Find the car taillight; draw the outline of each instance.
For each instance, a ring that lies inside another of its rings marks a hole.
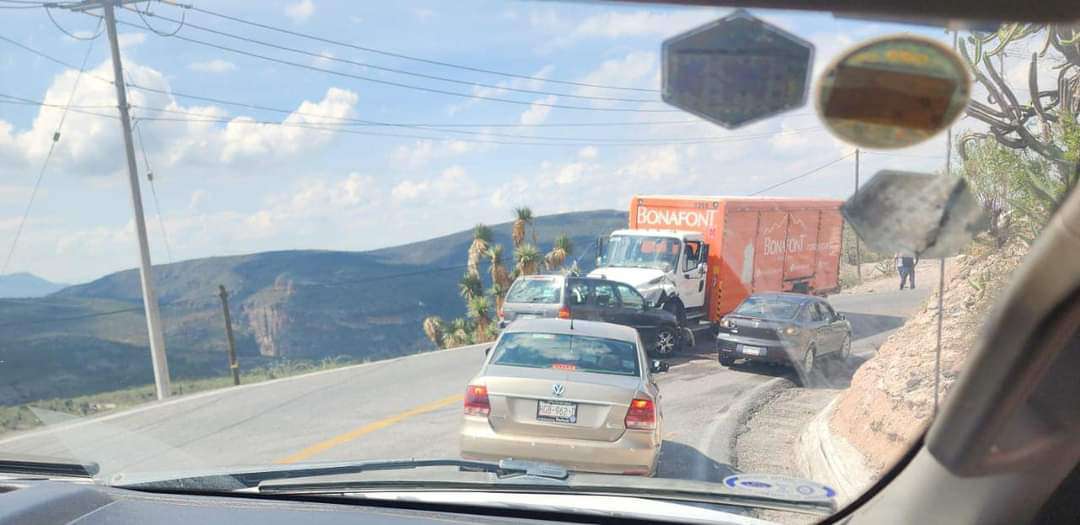
[[[570,310],[568,306],[564,306],[559,310],[558,314],[558,318],[563,319],[569,319],[570,317]]]
[[[624,420],[626,429],[651,430],[656,428],[656,416],[655,405],[653,401],[649,399],[634,399],[631,403]]]
[[[490,404],[486,386],[478,385],[469,385],[466,390],[464,401],[464,411],[465,415],[480,416],[488,416],[490,412]]]

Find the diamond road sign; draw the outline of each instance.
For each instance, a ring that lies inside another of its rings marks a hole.
[[[812,44],[739,10],[721,19],[669,39],[663,43],[662,98],[666,103],[731,129],[804,105],[807,97],[813,54]]]

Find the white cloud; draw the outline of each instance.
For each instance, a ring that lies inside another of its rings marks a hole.
[[[314,65],[321,66],[325,66],[333,62],[335,58],[337,58],[335,54],[328,50],[323,50],[319,52],[317,57],[313,57],[312,62]]]
[[[192,210],[197,210],[201,208],[206,201],[208,196],[207,191],[200,189],[192,192],[189,201],[188,208]]]
[[[415,17],[422,22],[426,22],[435,16],[436,13],[432,10],[427,8],[412,8],[411,11],[414,17]]]
[[[140,32],[133,33],[120,33],[117,37],[119,47],[122,49],[135,47],[144,43],[146,39],[146,33]]]
[[[579,150],[578,154],[579,158],[584,159],[591,160],[597,158],[598,154],[598,150],[596,146],[589,145]]]
[[[289,156],[299,153],[307,153],[314,147],[321,146],[332,139],[334,133],[303,126],[312,126],[330,130],[341,129],[341,119],[353,117],[358,97],[353,91],[337,88],[330,88],[322,102],[303,101],[296,112],[291,114],[282,122],[287,125],[267,124],[251,124],[252,118],[239,117],[226,124],[224,131],[225,145],[221,154],[221,160],[228,162],[244,157],[251,158],[268,158]]]
[[[189,70],[204,73],[223,73],[235,70],[236,66],[231,62],[220,59],[215,59],[208,61],[191,63],[187,66]]]
[[[450,203],[455,208],[463,204],[462,199],[476,195],[477,189],[475,182],[468,176],[466,171],[461,165],[454,165],[444,170],[436,177],[417,181],[413,180],[404,180],[392,188],[391,195],[394,200],[400,202],[417,200],[437,196],[441,201]]]
[[[595,69],[580,79],[581,83],[600,85],[610,85],[628,87],[655,88],[656,84],[648,85],[648,81],[657,78],[655,73],[658,68],[657,56],[654,52],[646,51],[632,51],[620,59],[611,59],[603,62]],[[610,96],[611,92],[600,88],[584,87],[576,88],[576,94],[584,96]],[[593,101],[594,105],[609,106],[612,104],[604,101]]]
[[[525,111],[520,116],[520,123],[526,125],[534,125],[542,123],[546,121],[552,109],[550,105],[554,104],[558,101],[558,97],[554,95],[548,95],[548,96],[538,99]]]
[[[506,88],[537,90],[544,88],[543,80],[549,77],[555,69],[553,65],[548,64],[531,74],[529,78],[514,78],[498,82],[492,87],[474,86],[472,90],[473,96],[487,98],[504,97],[509,93]],[[473,98],[447,107],[447,113],[452,116],[464,109],[471,107],[481,102],[483,98]]]
[[[469,140],[447,140],[437,141],[424,139],[418,140],[410,145],[400,145],[393,149],[390,155],[391,164],[396,168],[403,170],[412,170],[428,166],[433,160],[451,158],[477,152],[488,152],[494,149],[497,145],[483,142],[487,136],[481,134],[472,136]]]
[[[305,21],[313,15],[316,7],[312,0],[303,0],[285,7],[285,15],[291,19],[295,23],[301,23]]]
[[[335,135],[331,131],[341,128],[340,119],[351,117],[358,99],[356,92],[330,87],[322,101],[305,101],[280,123],[257,123],[248,117],[236,117],[223,126],[206,120],[224,119],[227,114],[223,109],[212,106],[181,106],[172,96],[132,88],[128,93],[135,117],[156,116],[151,107],[178,112],[187,120],[181,122],[142,121],[140,128],[156,167],[168,167],[186,161],[199,165],[212,165],[240,161],[265,163],[308,154],[331,141]],[[124,169],[122,157],[115,154],[123,148],[116,121],[99,116],[72,112],[67,115],[58,146],[53,154],[52,165],[71,174],[111,175]],[[0,119],[0,160],[12,167],[38,163],[47,151],[61,113],[58,107],[40,107],[28,130],[16,130],[12,124]],[[80,80],[73,105],[108,107],[115,104],[115,93],[111,85],[94,79],[111,76],[111,65],[106,61],[94,68]],[[132,83],[166,93],[172,90],[162,73],[129,60],[125,64],[126,75]],[[47,104],[66,105],[78,73],[68,69],[56,76],[41,98]]]
[[[696,9],[668,12],[659,12],[642,10],[631,12],[611,11],[591,16],[583,20],[573,29],[572,36],[579,38],[601,38],[614,39],[628,37],[655,36],[670,36],[706,23],[720,16],[723,11],[711,9],[706,10]]]

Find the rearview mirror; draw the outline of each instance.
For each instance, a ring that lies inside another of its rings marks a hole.
[[[661,373],[669,371],[670,366],[667,362],[659,360],[651,360],[650,372],[655,373]]]

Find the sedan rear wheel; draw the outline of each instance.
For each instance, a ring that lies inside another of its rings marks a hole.
[[[657,331],[654,349],[656,354],[664,356],[669,355],[675,351],[677,347],[677,335],[674,329],[670,327],[662,327]]]

